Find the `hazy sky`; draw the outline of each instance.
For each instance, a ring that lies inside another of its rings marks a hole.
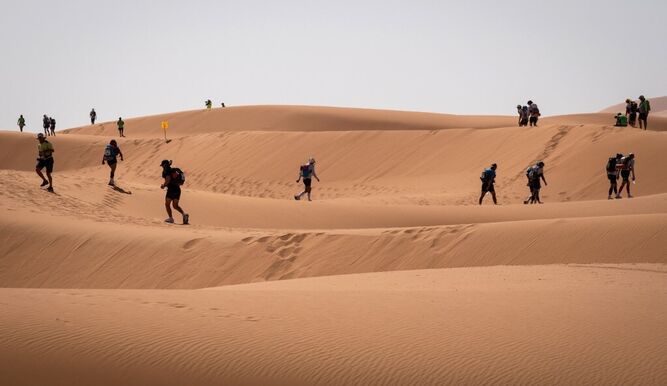
[[[18,115],[23,113],[32,132],[40,127],[43,113],[56,117],[59,129],[87,124],[90,107],[95,107],[101,121],[204,107],[203,100],[210,97],[216,105],[285,104],[347,106],[469,114],[514,114],[516,105],[533,98],[545,115],[594,111],[637,95],[658,96],[667,95],[666,0],[440,1],[286,1],[123,1],[68,0],[58,1],[0,0],[0,129],[15,129]]]

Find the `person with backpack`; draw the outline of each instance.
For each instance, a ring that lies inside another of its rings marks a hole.
[[[518,120],[518,124],[521,128],[522,124],[522,118],[523,116],[522,111],[522,107],[521,105],[517,105]]]
[[[49,117],[49,127],[51,136],[55,136],[56,122],[56,121],[53,117]]]
[[[183,209],[179,206],[179,202],[181,195],[181,187],[185,182],[185,174],[181,169],[172,167],[172,161],[168,160],[163,160],[160,165],[163,169],[162,176],[164,180],[163,184],[161,185],[161,189],[167,188],[165,199],[165,205],[168,217],[165,221],[167,223],[175,223],[172,214],[171,206],[183,215],[183,224],[185,225],[189,224],[189,214],[185,213]]]
[[[541,187],[541,179],[544,183],[546,187],[547,182],[544,176],[544,165],[545,165],[543,161],[539,161],[538,163],[532,166],[527,169],[526,174],[528,180],[528,184],[531,194],[528,199],[524,200],[524,204],[532,204],[537,203],[542,204],[541,200],[539,195]]]
[[[50,119],[48,118],[46,114],[44,114],[43,117],[43,127],[45,136],[49,136],[50,132]]]
[[[612,199],[612,193],[617,194],[617,181],[619,177],[619,173],[617,168],[617,164],[618,164],[624,155],[618,152],[615,156],[609,158],[605,169],[607,174],[607,176],[610,182],[610,186],[608,194],[608,199]]]
[[[117,165],[117,156],[120,156],[121,161],[124,161],[123,155],[115,140],[112,139],[108,145],[106,145],[102,161],[102,165],[106,163],[111,169],[110,174],[110,179],[108,185],[115,186],[114,178]]]
[[[315,177],[319,183],[320,179],[316,174],[315,169],[315,159],[311,157],[308,161],[308,163],[300,167],[300,172],[299,177],[296,182],[299,183],[303,177],[304,191],[294,196],[294,200],[300,200],[303,195],[307,193],[308,201],[311,201],[311,193],[312,189],[311,187],[312,181],[311,177]]]
[[[481,195],[479,199],[479,205],[483,205],[482,204],[483,199],[487,192],[490,192],[493,200],[494,204],[497,205],[497,200],[495,191],[494,186],[496,174],[497,164],[493,163],[490,167],[485,169],[482,173],[480,177],[482,182],[481,191]]]
[[[91,123],[91,125],[94,125],[96,120],[97,116],[96,112],[94,108],[93,107],[89,114]]]
[[[40,186],[43,187],[48,185],[47,191],[53,192],[52,176],[51,173],[53,172],[54,160],[52,155],[55,151],[53,145],[47,141],[45,136],[42,132],[37,135],[38,142],[38,155],[36,167],[35,169],[37,174],[44,180]],[[45,178],[42,169],[46,169],[46,174],[47,178]]]
[[[638,106],[636,102],[631,100],[629,99],[630,98],[626,99],[626,114],[628,117],[628,124],[633,127],[636,127],[636,123],[638,110]]]
[[[640,102],[638,107],[639,117],[639,125],[641,130],[643,128],[645,131],[647,128],[647,120],[649,113],[651,109],[649,100],[647,100],[642,94],[639,98]]]
[[[620,199],[624,187],[626,187],[628,199],[633,197],[630,192],[630,183],[629,179],[631,173],[633,184],[636,179],[634,165],[635,161],[635,157],[633,153],[631,153],[627,156],[622,158],[617,165],[617,169],[619,169],[622,180],[621,186],[619,187],[618,192],[615,198]]]
[[[209,99],[208,98],[205,102],[205,106],[207,109],[211,109],[212,107],[212,101]]]
[[[537,105],[530,100],[527,102],[529,115],[530,116],[529,121],[530,126],[537,126],[538,119],[541,115],[541,114]]]
[[[120,116],[117,122],[117,125],[120,137],[125,137],[124,134],[124,122]]]
[[[528,106],[526,106],[524,105],[521,109],[521,117],[520,126],[526,127],[527,125],[528,127],[529,119],[529,111]]]
[[[20,130],[20,132],[23,132],[23,128],[25,125],[25,117],[24,119],[23,115],[20,115],[19,119],[18,117],[17,125],[19,126]]]

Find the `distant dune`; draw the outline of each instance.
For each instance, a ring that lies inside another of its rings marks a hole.
[[[114,121],[66,130],[49,139],[55,146],[54,194],[41,190],[34,169],[37,145],[33,133],[0,132],[0,304],[0,371],[6,384],[198,384],[667,384],[667,335],[663,326],[667,311],[667,162],[667,114],[667,97],[653,99],[649,131],[614,127],[610,112],[543,117],[537,128],[519,127],[514,116],[465,116],[412,112],[301,106],[248,106],[189,111],[124,120],[127,138],[118,138]],[[181,205],[191,214],[191,225],[166,225],[159,163],[168,158],[187,173]],[[607,200],[606,159],[617,152],[636,154],[636,184],[631,184],[633,199]],[[523,205],[527,192],[525,169],[540,159],[545,162],[544,205]],[[299,165],[313,155],[321,182],[314,182],[313,201],[294,201]],[[109,168],[101,163],[104,145],[116,137],[126,159],[118,164],[115,190],[107,185]],[[500,205],[493,206],[490,197],[479,207],[480,173],[493,162],[498,163],[496,186]],[[159,122],[170,121],[166,143]]]
[[[653,98],[647,97],[650,103],[651,107],[650,117],[667,117],[667,95],[662,97],[657,97]],[[606,113],[610,113],[625,112],[625,103],[624,101],[618,104],[608,107],[599,112]],[[629,99],[638,100],[637,98],[633,97]]]

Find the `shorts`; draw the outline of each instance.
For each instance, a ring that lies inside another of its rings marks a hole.
[[[495,193],[494,184],[491,184],[489,187],[487,184],[483,184],[481,188],[481,191],[484,192],[491,192]]]
[[[54,161],[53,157],[49,157],[51,158],[43,159],[38,159],[37,161],[36,168],[37,170],[41,170],[45,168],[47,173],[52,173],[53,171]]]
[[[639,120],[646,121],[648,116],[648,113],[639,113]]]
[[[636,121],[637,117],[637,113],[630,113],[629,116],[629,122],[634,123]]]
[[[629,181],[630,174],[630,170],[621,170],[621,176],[624,182],[625,181]]]
[[[619,177],[615,174],[608,174],[608,180],[609,178],[610,182],[615,183],[618,178]]]
[[[181,190],[180,186],[175,186],[169,185],[167,188],[166,199],[177,200],[179,200],[181,195]]]
[[[531,181],[529,185],[529,186],[531,190],[540,190],[541,188],[541,184],[539,180],[535,181]]]
[[[107,160],[106,161],[109,166],[113,165],[117,163],[117,159],[113,158],[115,159]]]
[[[303,181],[305,188],[309,189],[311,188],[312,180],[311,178],[304,178]]]
[[[529,122],[532,124],[536,124],[538,120],[538,117],[533,117],[535,116],[531,117],[530,116]]]
[[[524,118],[520,120],[520,125],[525,126],[528,124],[528,119],[526,118]]]

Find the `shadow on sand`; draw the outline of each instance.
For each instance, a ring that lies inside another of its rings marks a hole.
[[[121,193],[128,194],[132,194],[132,192],[128,190],[126,190],[120,187],[116,186],[110,186],[113,190]]]

